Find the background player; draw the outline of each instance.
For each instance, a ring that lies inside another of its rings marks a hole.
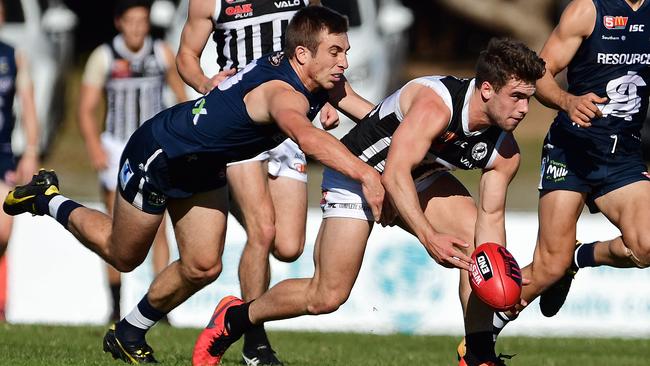
[[[251,159],[228,164],[227,174],[230,192],[237,205],[236,210],[231,210],[243,225],[247,234],[247,241],[241,257],[239,275],[242,297],[248,301],[255,299],[268,289],[270,278],[269,256],[270,252],[279,260],[287,262],[294,261],[301,255],[304,246],[307,208],[307,162],[304,154],[291,139],[287,139],[284,143]],[[183,79],[199,93],[204,94],[213,89],[225,76],[236,70],[240,70],[253,60],[271,52],[282,50],[285,43],[284,34],[287,24],[296,11],[309,5],[310,1],[303,0],[280,6],[276,2],[257,0],[247,2],[252,9],[246,17],[226,12],[232,6],[228,0],[190,0],[188,18],[183,29],[177,60],[178,69]],[[281,364],[271,347],[262,324],[248,331],[244,337],[243,360],[247,365]],[[200,66],[200,57],[211,33],[217,46],[219,70],[227,70],[212,77],[205,76]],[[337,113],[329,105],[320,112],[325,129],[335,127],[338,121]],[[311,0],[312,5],[320,2]]]
[[[129,138],[137,127],[163,109],[163,89],[166,80],[171,87],[178,101],[184,101],[186,97],[183,85],[175,69],[174,56],[170,48],[161,41],[152,39],[149,34],[150,25],[149,21],[150,1],[144,0],[119,0],[115,10],[115,26],[119,33],[111,42],[101,45],[93,51],[86,65],[81,88],[79,107],[79,124],[93,168],[98,171],[102,192],[102,198],[109,214],[112,215],[116,189],[120,156]],[[164,219],[153,244],[153,260],[154,274],[160,272],[169,263],[169,249],[165,234]],[[120,292],[121,286],[120,273],[112,267],[108,266],[108,277],[112,302],[111,321],[120,321]],[[103,98],[106,102],[105,130],[100,134],[97,112]]]
[[[549,293],[543,294],[540,304],[543,313],[548,316],[555,314],[563,302],[572,275],[564,276],[574,257],[580,267],[604,264],[620,267],[649,267],[650,260],[650,211],[647,204],[650,200],[650,184],[641,154],[640,131],[648,106],[648,88],[650,43],[642,29],[650,29],[650,8],[646,1],[616,0],[574,0],[564,11],[559,23],[550,36],[541,53],[547,64],[547,75],[537,83],[537,96],[544,104],[559,110],[543,144],[539,210],[539,233],[532,264],[523,269],[524,276],[532,282],[523,288],[522,298],[529,303],[555,282],[564,277]],[[594,212],[600,211],[621,231],[622,236],[611,240],[582,245],[575,252],[576,224],[585,204]],[[568,91],[562,90],[552,77],[568,68]],[[511,312],[496,317],[494,326],[497,334],[515,314]]]
[[[384,193],[378,173],[355,157],[334,137],[312,126],[311,121],[327,100],[360,120],[373,106],[354,92],[343,77],[347,65],[347,20],[338,13],[323,7],[309,7],[297,12],[287,28],[286,54],[276,53],[258,60],[202,98],[177,105],[160,113],[137,129],[128,142],[121,159],[117,197],[113,217],[85,207],[59,194],[56,174],[43,170],[28,184],[17,188],[8,194],[3,207],[11,216],[25,212],[53,217],[85,246],[122,271],[130,271],[143,262],[167,208],[174,227],[181,257],[157,275],[147,293],[133,311],[108,331],[104,339],[104,350],[127,362],[155,362],[153,351],[144,340],[147,329],[194,293],[217,278],[221,270],[221,255],[225,238],[228,203],[225,176],[226,163],[254,156],[279,144],[288,136],[298,142],[304,151],[323,163],[360,182],[375,219],[379,220]]]
[[[430,255],[441,265],[467,270],[471,260],[467,255],[474,246],[465,243],[496,242],[505,244],[505,208],[507,187],[518,169],[520,157],[518,147],[511,133],[528,112],[528,101],[535,91],[534,82],[544,74],[543,60],[521,43],[495,39],[477,61],[477,78],[472,80],[433,76],[415,79],[387,98],[341,140],[354,155],[383,174],[382,181],[396,211],[385,205],[382,223],[388,225],[397,214],[399,218],[394,222],[417,237]],[[362,186],[337,172],[327,168],[323,175],[323,220],[315,245],[315,275],[308,279],[291,279],[280,282],[258,299],[245,303],[230,295],[219,303],[209,324],[196,342],[193,359],[195,365],[214,365],[229,345],[254,324],[266,321],[333,312],[347,300],[361,266],[365,249],[374,221],[370,205],[363,199]],[[461,271],[461,297],[466,308],[468,341],[481,331],[491,333],[492,310],[470,295],[467,271]],[[478,208],[464,186],[446,171],[457,168],[482,170]],[[477,350],[472,356],[481,361],[496,360],[495,354],[482,354]]]
[[[4,196],[18,183],[26,183],[37,170],[39,163],[39,133],[32,82],[30,77],[28,61],[25,55],[6,43],[0,41],[0,194]],[[13,108],[16,93],[20,102],[21,120],[22,128],[25,134],[25,147],[17,163],[12,147],[11,136],[14,128],[15,120]],[[0,212],[0,260],[2,260],[10,238],[13,224],[13,218],[4,212]],[[0,27],[5,23],[4,0],[0,0]],[[5,308],[5,303],[0,301],[0,321],[4,320]],[[5,296],[0,296],[3,300]]]

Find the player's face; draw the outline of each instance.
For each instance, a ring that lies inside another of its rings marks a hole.
[[[143,46],[145,38],[149,33],[150,28],[149,21],[149,12],[147,8],[143,7],[135,7],[130,8],[115,20],[116,27],[123,37],[128,48],[133,51],[137,51]]]
[[[348,40],[347,33],[334,34],[323,30],[321,33],[320,42],[316,53],[312,55],[311,59],[310,72],[311,76],[319,86],[325,89],[332,89],[336,83],[342,80],[344,71],[348,68],[347,53],[350,47]]]
[[[505,131],[513,131],[528,113],[529,107],[529,101],[535,92],[535,85],[511,78],[499,91],[493,94],[487,103],[489,116],[493,122]]]

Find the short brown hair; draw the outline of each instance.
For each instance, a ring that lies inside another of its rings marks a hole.
[[[545,74],[545,64],[544,60],[522,42],[504,38],[492,38],[489,42],[487,48],[480,53],[476,66],[476,87],[478,88],[485,81],[489,82],[497,92],[513,78],[528,83],[533,84]]]
[[[285,55],[290,58],[294,56],[296,47],[301,46],[305,47],[315,54],[318,48],[321,30],[325,30],[329,33],[338,34],[348,32],[348,21],[346,17],[335,11],[323,6],[309,6],[298,11],[294,16],[287,27],[285,35]]]

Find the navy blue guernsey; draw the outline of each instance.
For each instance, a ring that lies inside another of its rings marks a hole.
[[[328,99],[328,94],[324,89],[312,94],[305,87],[291,66],[288,59],[280,52],[275,52],[254,61],[241,71],[223,82],[215,89],[205,96],[196,100],[179,104],[162,112],[150,121],[154,137],[169,158],[199,153],[217,153],[229,161],[237,161],[247,159],[276,146],[287,138],[275,123],[262,125],[254,122],[248,114],[244,102],[244,96],[254,88],[266,82],[274,80],[284,81],[308,98],[310,109],[307,116],[311,121]]]
[[[14,48],[0,41],[0,152],[5,153],[11,153],[11,136],[14,126],[13,103],[16,89],[15,85],[17,70],[15,59],[15,52]]]
[[[608,97],[608,102],[599,106],[603,114],[603,118],[592,120],[592,128],[570,130],[578,136],[621,134],[638,136],[647,112],[649,92],[647,84],[650,80],[650,6],[646,0],[637,11],[633,11],[624,0],[593,0],[597,13],[595,25],[592,34],[584,40],[568,66],[568,90],[571,94],[579,96],[592,92],[601,97]],[[567,130],[572,123],[566,113],[561,111],[556,118],[556,124]]]

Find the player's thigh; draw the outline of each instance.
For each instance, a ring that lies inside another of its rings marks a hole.
[[[319,293],[338,294],[342,300],[346,299],[358,275],[362,263],[367,241],[371,231],[373,223],[365,220],[337,217],[323,219],[318,235],[314,252],[315,270],[314,280],[317,285]]]
[[[565,190],[546,191],[540,198],[538,217],[539,222],[538,241],[533,260],[537,262],[543,261],[542,266],[557,267],[563,272],[569,265],[575,248],[577,221],[584,207],[586,197],[584,193]]]
[[[423,190],[418,193],[421,207],[429,222],[436,231],[458,237],[468,243],[473,243],[474,239],[474,231],[476,220],[476,206],[473,199],[470,194],[460,181],[452,175],[448,173],[443,173],[438,176]]]
[[[110,240],[111,250],[116,258],[142,261],[146,256],[153,242],[159,226],[163,218],[163,214],[152,214],[144,212],[132,205],[119,194],[116,194],[113,212],[113,222]]]
[[[186,270],[201,272],[210,272],[217,275],[220,270],[221,260],[225,238],[228,208],[228,194],[226,186],[218,189],[201,193],[197,193],[188,198],[180,199],[170,199],[168,206],[168,210],[172,223],[178,245],[181,262]]]
[[[598,207],[601,211],[612,223],[618,227],[623,236],[623,240],[633,251],[642,249],[634,247],[647,247],[650,243],[646,238],[650,238],[650,205],[650,181],[639,181],[617,189],[597,198],[595,202]]]
[[[261,161],[247,161],[247,162],[231,165],[227,167],[227,177],[230,192],[238,205],[242,215],[248,231],[250,225],[258,225],[262,222],[274,222],[274,211],[268,184],[267,174],[265,164]]]
[[[290,251],[296,251],[300,252],[304,244],[305,237],[307,206],[307,186],[305,182],[291,178],[281,176],[276,178],[270,178],[268,183],[275,213],[275,226],[276,228],[275,241],[276,250],[281,252]],[[279,248],[286,245],[289,248]]]

